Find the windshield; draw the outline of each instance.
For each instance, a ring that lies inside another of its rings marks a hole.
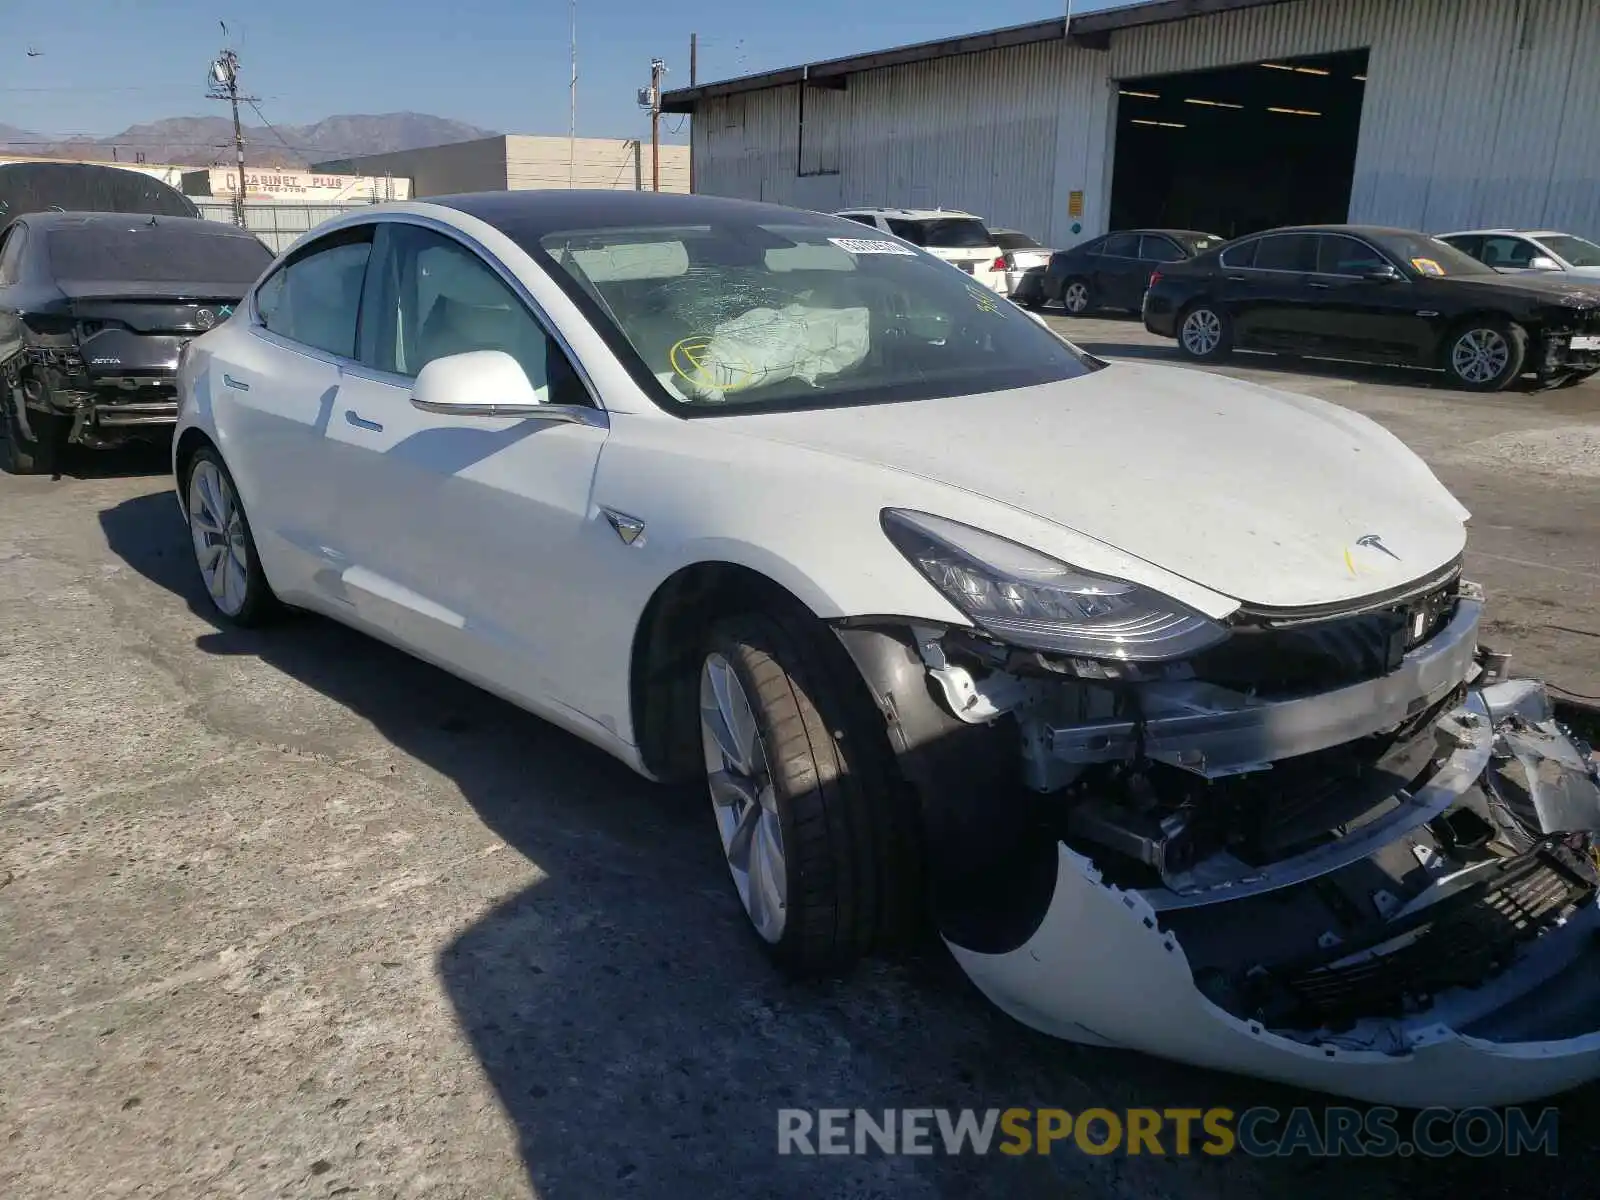
[[[98,224],[52,229],[47,235],[50,262],[56,279],[135,283],[198,283],[235,285],[242,294],[270,263],[274,256],[258,238],[198,228],[152,225],[147,221],[126,225]]]
[[[658,404],[684,414],[900,401],[992,392],[1074,378],[1103,365],[1065,342],[1015,306],[953,267],[893,240],[834,218],[765,220],[756,216],[707,225],[582,229],[546,234],[528,248],[575,300]]]
[[[1431,277],[1446,277],[1495,274],[1494,269],[1453,246],[1437,238],[1421,233],[1392,232],[1369,235],[1369,239],[1418,274]]]
[[[888,218],[888,224],[892,233],[919,246],[946,249],[990,248],[995,246],[995,239],[982,221],[972,218],[909,219]]]
[[[1540,236],[1540,240],[1548,249],[1574,267],[1600,267],[1600,245],[1574,235],[1554,234]]]

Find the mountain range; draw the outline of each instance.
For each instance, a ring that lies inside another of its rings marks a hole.
[[[253,167],[304,167],[315,161],[417,148],[495,136],[496,132],[434,115],[405,112],[373,115],[335,115],[309,125],[245,126],[247,164]],[[234,154],[232,121],[226,117],[175,117],[133,126],[109,137],[57,140],[0,122],[0,155],[83,158],[111,161],[162,163],[199,166],[231,164]]]

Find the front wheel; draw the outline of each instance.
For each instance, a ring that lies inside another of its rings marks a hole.
[[[262,570],[250,526],[231,475],[218,454],[208,447],[196,453],[190,464],[185,489],[185,499],[196,560],[209,603],[227,622],[240,627],[257,626],[275,614],[279,606]]]
[[[899,779],[882,720],[831,635],[808,615],[752,614],[716,623],[701,659],[699,705],[701,738],[713,812],[729,871],[745,913],[769,954],[785,969],[802,976],[836,973],[864,954],[898,945],[912,931],[922,907],[920,851],[909,793]]]
[[[1213,361],[1226,356],[1232,349],[1232,325],[1226,313],[1208,304],[1199,304],[1187,309],[1180,319],[1178,335],[1179,349],[1185,356],[1198,361]]]
[[[1444,364],[1447,375],[1462,389],[1478,392],[1496,392],[1507,388],[1521,376],[1527,349],[1527,333],[1517,324],[1497,318],[1480,318],[1457,328],[1447,341]]]

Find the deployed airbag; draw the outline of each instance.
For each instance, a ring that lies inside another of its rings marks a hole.
[[[743,391],[794,379],[810,384],[853,367],[864,359],[869,347],[869,310],[864,307],[837,309],[795,304],[780,309],[756,308],[716,326],[708,336],[684,338],[670,350],[671,374],[665,379],[684,399],[721,401]]]

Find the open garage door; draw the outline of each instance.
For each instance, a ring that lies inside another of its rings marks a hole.
[[[1366,49],[1321,56],[1276,60],[1220,69],[1119,81],[1110,217],[1112,228],[1161,227],[1195,229],[1232,237],[1286,224],[1340,222],[1347,220],[1365,85]]]

